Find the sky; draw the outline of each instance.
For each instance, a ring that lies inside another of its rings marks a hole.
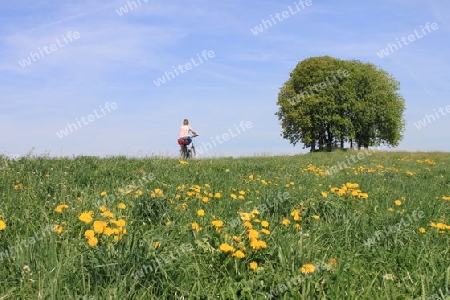
[[[342,59],[353,59],[373,63],[400,81],[400,93],[406,101],[404,137],[394,151],[450,151],[450,54],[450,2],[433,0],[321,1],[314,0],[220,1],[137,0],[131,1],[82,0],[76,1],[18,0],[2,3],[0,32],[0,153],[11,158],[30,154],[56,157],[85,155],[100,156],[177,156],[179,149],[177,141],[180,126],[186,117],[198,135],[195,142],[200,157],[272,155],[294,155],[308,152],[301,143],[294,146],[281,137],[282,126],[276,115],[278,91],[298,63],[307,58],[326,55]]]

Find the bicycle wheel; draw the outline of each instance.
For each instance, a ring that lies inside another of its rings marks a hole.
[[[196,151],[194,145],[192,145],[191,150],[191,154],[190,152],[191,156],[191,157],[195,157],[196,155]]]

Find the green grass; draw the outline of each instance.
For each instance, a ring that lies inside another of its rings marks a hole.
[[[0,231],[0,299],[264,299],[270,292],[277,299],[432,299],[450,298],[450,229],[440,229],[430,226],[430,222],[450,225],[450,201],[442,199],[450,196],[450,153],[429,153],[379,152],[360,155],[361,159],[349,158],[358,152],[347,151],[293,156],[197,159],[181,165],[177,159],[153,158],[148,159],[79,157],[75,159],[23,158],[12,160],[2,157],[0,176],[1,203],[0,214],[7,227]],[[93,220],[125,220],[126,235],[96,233],[98,245],[91,247],[84,236],[85,231],[93,228],[93,223],[85,224],[77,218],[85,211],[94,211]],[[255,250],[250,247],[248,231],[237,212],[250,212],[255,209],[260,212],[249,221],[268,247]],[[354,194],[368,193],[368,198],[340,195],[330,190],[347,183],[358,183],[361,191]],[[237,258],[218,249],[225,242],[237,249],[244,245],[245,258]],[[301,274],[303,264],[312,264],[317,268],[312,274]],[[99,207],[103,204],[115,215],[111,218],[102,216]],[[268,221],[270,234],[263,234],[261,221]],[[225,224],[218,230],[210,223],[220,219]],[[327,175],[328,169],[339,164],[342,169]],[[61,203],[69,206],[61,213],[54,210]],[[63,229],[61,234],[48,229],[59,224]],[[301,220],[295,221],[291,213],[298,209]],[[192,229],[193,221],[203,229],[198,232]],[[240,195],[241,190],[244,199],[233,199],[230,194]],[[250,262],[257,262],[257,270],[249,269]],[[118,203],[125,203],[126,209],[117,209]],[[206,211],[204,216],[197,216],[198,209]],[[240,243],[233,240],[233,236],[241,239]],[[283,219],[291,222],[283,226]]]

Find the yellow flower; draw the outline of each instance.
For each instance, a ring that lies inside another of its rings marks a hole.
[[[233,194],[230,195],[231,198],[236,199],[237,197],[237,195],[233,193]]]
[[[295,221],[299,221],[303,219],[301,218],[300,213],[301,211],[297,209],[297,210],[292,211],[291,214],[291,215]]]
[[[161,244],[160,242],[155,242],[154,244],[154,248],[155,250],[159,248],[160,248]]]
[[[250,239],[255,238],[256,240],[259,236],[259,235],[258,231],[251,229],[249,230],[248,231],[248,238]]]
[[[14,189],[17,189],[15,190],[20,189],[23,187],[23,184],[21,183],[14,185]]]
[[[107,207],[104,205],[103,204],[100,208],[99,206],[99,210],[102,212],[103,212],[107,211]]]
[[[218,192],[214,194],[214,197],[217,198],[221,198],[221,193]]]
[[[241,242],[241,238],[236,236],[233,236],[233,240],[238,243]]]
[[[234,247],[233,247],[226,243],[222,243],[224,244],[221,244],[219,248],[220,248],[221,251],[226,252],[231,252],[235,250]]]
[[[109,236],[113,234],[114,234],[115,230],[111,229],[113,228],[107,227],[105,229],[104,227],[103,234]]]
[[[209,202],[209,198],[207,197],[203,197],[202,200],[202,202],[207,203]]]
[[[167,226],[171,226],[172,222],[171,224],[171,221],[168,221],[164,224]]]
[[[117,209],[126,209],[126,205],[123,203],[119,203],[117,207],[119,208]]]
[[[240,195],[245,195],[245,191],[241,190],[239,192]]]
[[[95,232],[100,234],[103,233],[104,229],[107,227],[107,223],[104,221],[94,221],[93,226],[93,228]]]
[[[118,219],[120,220],[117,220],[116,225],[120,227],[122,227],[126,226],[126,221],[122,219]]]
[[[228,169],[226,169],[225,172],[230,172],[230,170]]]
[[[245,256],[245,255],[241,250],[237,250],[236,252],[232,254],[233,257],[242,258],[246,257]]]
[[[240,200],[245,200],[245,197],[243,195],[239,195],[238,198]]]
[[[202,230],[202,229],[197,222],[195,222],[191,224],[192,231],[193,230],[194,230],[198,232]]]
[[[224,221],[219,220],[215,220],[211,222],[212,225],[216,227],[222,227],[224,223],[222,222]]]
[[[425,228],[419,228],[419,232],[421,233],[425,233],[426,232]]]
[[[270,231],[266,229],[262,229],[261,232],[261,233],[266,234],[270,234]]]
[[[258,266],[258,264],[257,263],[253,261],[254,262],[250,262],[249,266],[251,270],[256,270]]]
[[[321,194],[323,197],[327,197],[328,195],[328,193],[326,192],[321,192]]]
[[[301,268],[301,272],[304,274],[309,274],[313,273],[316,269],[316,267],[312,264],[304,264]]]
[[[253,226],[251,222],[249,221],[245,221],[243,225],[245,227],[250,229],[254,227]]]
[[[200,216],[204,216],[205,215],[205,211],[203,209],[199,209],[197,212],[197,215]]]
[[[247,177],[251,180],[255,179],[254,178],[254,175],[250,175]]]
[[[388,208],[388,211],[393,212],[396,210],[392,208]]]
[[[101,215],[105,217],[110,217],[110,218],[114,217],[114,214],[113,213],[109,211],[106,211],[101,214]]]
[[[301,225],[296,223],[295,226],[296,229],[299,230],[301,229]]]
[[[58,205],[55,209],[55,211],[61,213],[64,209],[68,208],[68,205],[64,204],[60,204],[62,205]]]
[[[92,215],[93,217],[94,212],[92,211],[86,211],[81,214],[80,215],[78,219],[83,222],[87,224],[91,222],[92,222],[93,218]]]
[[[95,234],[94,230],[86,230],[84,234],[85,237],[88,238],[92,238],[96,235]]]
[[[98,243],[98,239],[94,237],[92,237],[88,239],[88,242],[89,246],[93,247],[97,245]]]
[[[249,213],[240,213],[240,216],[241,220],[245,221],[249,221],[251,218],[253,216]]]
[[[6,227],[6,223],[2,220],[0,220],[0,230],[2,230],[3,231]]]
[[[261,224],[262,227],[268,227],[269,226],[269,222],[265,221],[262,221]]]
[[[58,233],[61,233],[63,229],[63,227],[59,225],[54,225],[53,228],[54,231]]]
[[[254,218],[255,216],[260,214],[258,210],[252,210],[252,212],[251,213]]]
[[[104,196],[108,193],[106,191],[102,191],[100,194],[100,196]]]
[[[447,196],[442,196],[442,200],[450,200],[450,196],[446,197]]]
[[[184,165],[189,163],[186,161],[181,160],[180,159],[179,164]]]
[[[284,225],[286,225],[290,224],[290,220],[285,218],[286,219],[283,219],[281,223]]]
[[[400,200],[396,200],[395,199],[394,204],[398,206],[402,205],[402,201]]]
[[[316,215],[315,215],[312,217],[316,220],[320,219],[320,216]]]

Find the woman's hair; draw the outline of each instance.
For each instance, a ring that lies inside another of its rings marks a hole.
[[[183,121],[183,125],[188,125],[189,123],[188,119],[184,119]]]

